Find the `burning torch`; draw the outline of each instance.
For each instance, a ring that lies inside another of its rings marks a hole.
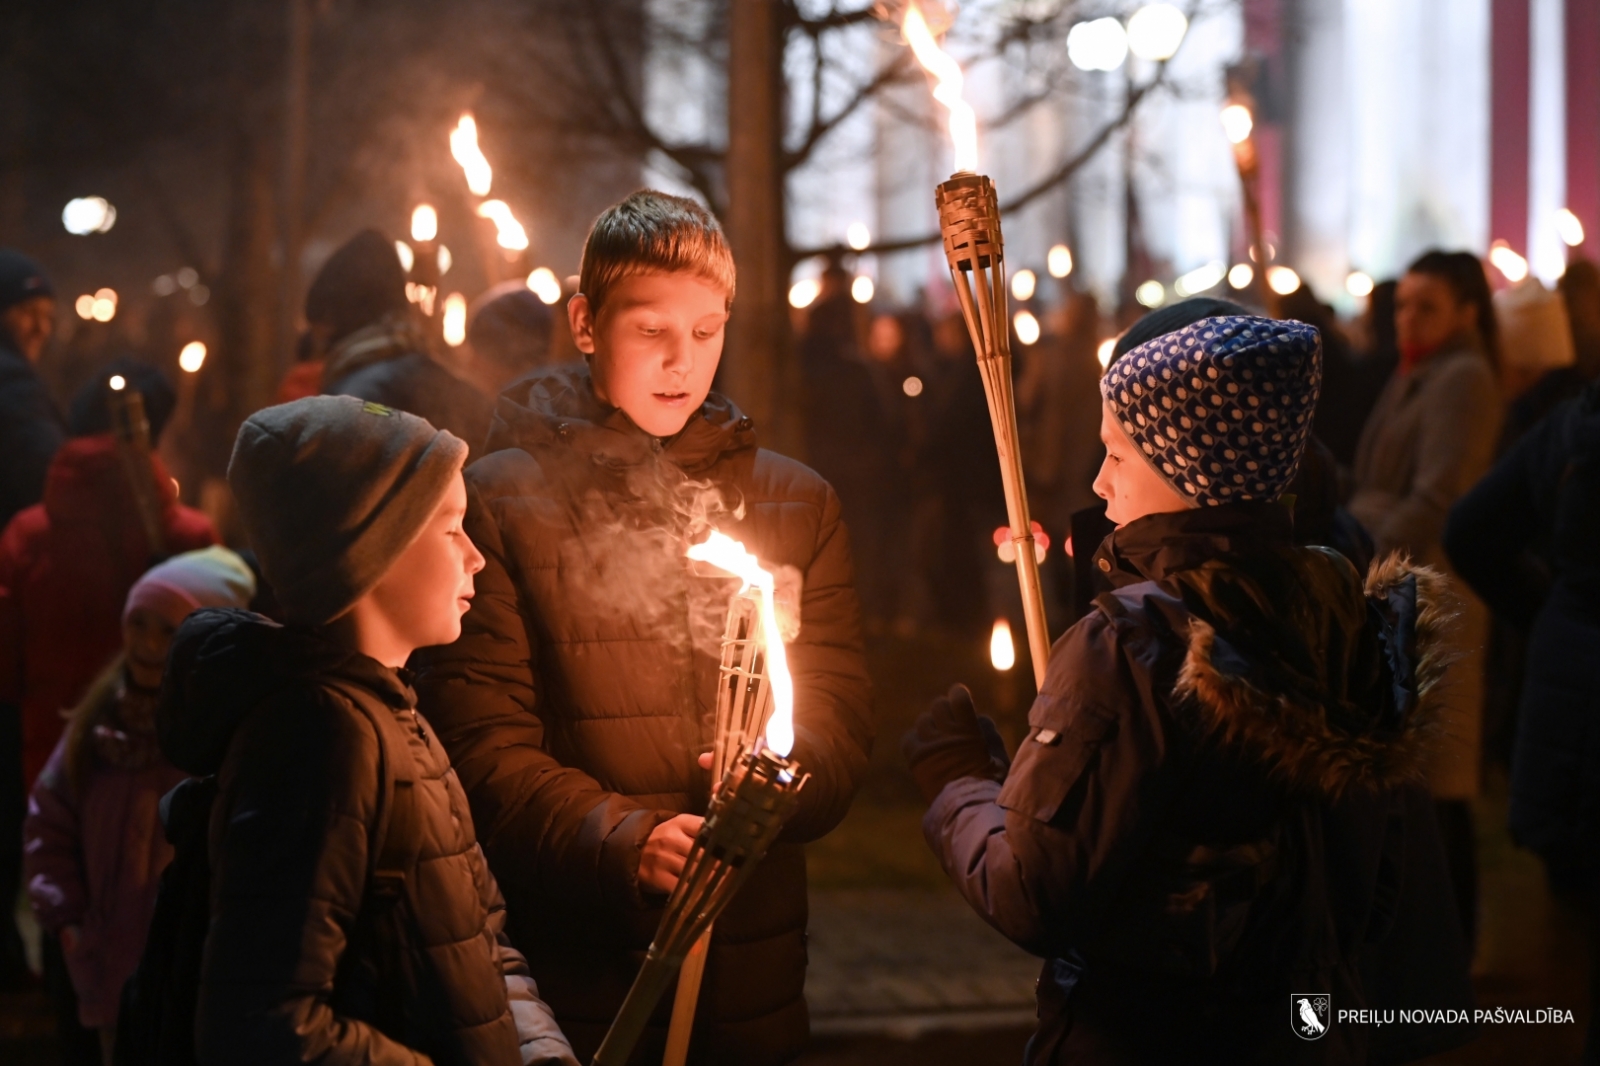
[[[934,191],[945,252],[953,282],[974,347],[985,390],[1000,464],[1035,682],[1042,687],[1051,648],[1019,447],[1010,348],[1010,329],[1000,216],[995,186],[989,177],[977,173],[976,113],[962,97],[963,74],[957,61],[940,49],[918,3],[910,3],[901,28],[918,61],[937,81],[933,96],[950,111],[949,127],[955,151],[955,173]]]
[[[692,546],[687,555],[742,578],[744,587],[730,605],[723,644],[712,767],[713,779],[720,782],[638,975],[593,1061],[594,1066],[621,1066],[627,1061],[673,975],[681,970],[668,1037],[665,1064],[681,1064],[686,1056],[712,925],[767,851],[798,804],[798,794],[808,778],[788,756],[794,742],[793,713],[794,690],[776,612],[775,578],[735,540],[714,531],[704,543]]]

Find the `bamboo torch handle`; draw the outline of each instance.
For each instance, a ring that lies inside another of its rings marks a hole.
[[[709,948],[712,931],[710,926],[692,946],[680,970],[662,1066],[684,1066],[686,1059]]]

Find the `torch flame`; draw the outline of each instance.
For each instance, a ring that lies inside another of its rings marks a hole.
[[[515,217],[509,206],[504,201],[493,199],[481,203],[476,211],[479,216],[490,219],[497,227],[497,243],[504,249],[516,251],[528,248],[529,242],[525,229]]]
[[[1008,620],[1002,617],[996,620],[992,630],[990,642],[990,654],[991,664],[995,670],[1004,672],[1012,669],[1016,661],[1014,641]]]
[[[950,110],[949,128],[954,147],[954,163],[956,172],[975,172],[977,168],[977,136],[975,111],[963,98],[964,75],[958,63],[939,47],[918,4],[914,1],[908,5],[902,25],[902,33],[918,61],[939,82],[933,91],[934,98]]]
[[[778,624],[775,603],[775,579],[741,543],[717,531],[712,531],[706,541],[689,547],[686,555],[693,560],[706,562],[741,579],[745,587],[758,589],[761,623],[767,674],[773,697],[773,710],[766,726],[766,744],[776,755],[787,756],[792,748],[794,739],[793,720],[794,689]]]
[[[492,184],[492,168],[479,147],[475,120],[471,113],[462,113],[456,128],[450,132],[449,140],[451,153],[463,170],[469,190],[476,196],[487,196]]]

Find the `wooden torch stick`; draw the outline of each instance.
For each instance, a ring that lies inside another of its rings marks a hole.
[[[754,592],[738,595],[730,606],[725,631],[716,713],[711,782],[721,783],[731,768],[762,734],[771,711],[771,694],[766,677],[758,601]],[[684,1066],[688,1049],[713,930],[709,925],[688,951],[680,971],[662,1066]]]
[[[1034,675],[1038,687],[1042,688],[1051,647],[1021,459],[1009,346],[1010,332],[999,209],[994,185],[989,177],[961,171],[937,188],[935,197],[940,219],[943,242],[956,292],[974,345],[988,403],[997,448]]]

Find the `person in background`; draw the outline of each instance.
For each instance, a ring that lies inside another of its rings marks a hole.
[[[1595,924],[1590,977],[1591,1019],[1584,1063],[1600,1063],[1600,729],[1600,587],[1600,383],[1592,383],[1519,438],[1484,477],[1451,508],[1443,546],[1460,575],[1494,612],[1497,620],[1526,640],[1526,651],[1511,762],[1509,820],[1513,840],[1541,856],[1551,888],[1586,911]]]
[[[61,736],[63,710],[77,705],[95,676],[122,645],[121,612],[130,587],[153,564],[170,555],[207,547],[217,540],[206,516],[178,502],[176,488],[154,448],[175,405],[173,391],[159,372],[130,360],[110,364],[75,397],[71,406],[70,437],[51,464],[44,501],[18,514],[0,537],[0,696],[19,700],[23,715],[23,765],[29,789]],[[153,449],[141,467],[131,467],[112,424],[110,379],[119,376],[144,398]],[[146,479],[147,498],[158,510],[162,544],[151,544],[129,472]]]
[[[1370,532],[1380,553],[1405,552],[1416,562],[1450,571],[1441,541],[1450,507],[1489,469],[1504,414],[1496,373],[1500,344],[1494,305],[1481,261],[1469,253],[1429,251],[1417,259],[1398,282],[1395,323],[1401,360],[1369,417],[1358,447],[1349,510]],[[1442,722],[1446,738],[1430,771],[1430,784],[1438,804],[1464,928],[1471,943],[1476,931],[1477,881],[1474,836],[1469,801],[1479,793],[1483,703],[1483,652],[1489,629],[1488,611],[1470,592],[1462,591],[1461,617],[1453,642],[1459,658],[1452,668]]]
[[[529,372],[550,363],[554,316],[550,308],[519,279],[492,287],[474,300],[468,311],[467,342],[469,357],[463,369],[463,376],[493,403],[504,387]]]
[[[55,291],[39,265],[13,249],[0,249],[0,529],[18,512],[42,498],[49,462],[66,437],[66,426],[35,369],[55,330]]]
[[[43,494],[48,466],[66,436],[63,420],[35,369],[54,331],[55,296],[50,281],[35,262],[13,249],[0,249],[0,530],[18,512],[38,502]],[[0,690],[0,990],[25,987],[31,979],[21,939],[12,917],[20,870],[20,826],[27,797],[22,767],[21,709],[15,698]],[[0,611],[4,611],[5,590],[0,587]]]
[[[1564,390],[1568,396],[1576,370],[1574,335],[1564,298],[1531,274],[1523,280],[1494,294],[1493,299],[1500,339],[1499,353],[1501,390],[1509,404],[1499,444],[1502,452],[1558,403]]]
[[[166,546],[150,545],[106,405],[110,377],[119,372],[145,399],[153,445],[174,405],[172,391],[156,371],[128,362],[114,364],[81,391],[72,406],[71,436],[49,461],[42,500],[18,512],[0,532],[0,710],[9,736],[0,746],[6,792],[0,804],[0,936],[13,929],[11,904],[20,881],[21,827],[28,792],[61,734],[63,710],[75,706],[98,671],[121,644],[119,621],[124,599],[135,579],[162,554],[207,546],[216,540],[206,517],[177,503],[176,489],[159,458],[152,453],[142,474],[149,479],[149,498],[159,503]],[[0,434],[13,429],[11,423],[0,417]]]
[[[1512,393],[1502,437],[1502,452],[1564,401],[1578,395],[1588,383],[1600,376],[1600,268],[1590,259],[1571,260],[1557,284],[1558,299],[1571,337],[1571,359],[1567,359],[1558,339],[1549,334],[1557,314],[1553,308],[1541,305],[1539,310],[1546,321],[1538,348],[1545,356],[1549,367],[1527,387]],[[1501,330],[1508,339],[1508,356],[1519,332],[1507,326]],[[1536,282],[1530,277],[1515,288],[1520,289]],[[1505,291],[1496,296],[1498,314]]]
[[[822,273],[820,294],[805,312],[805,325],[797,341],[803,395],[806,462],[837,492],[845,525],[851,532],[863,621],[870,631],[883,632],[894,614],[891,552],[893,520],[884,487],[894,479],[896,451],[892,427],[880,404],[863,345],[862,310],[851,296],[852,275],[835,261]]]
[[[376,230],[362,230],[332,254],[312,282],[306,298],[305,313],[314,352],[322,355],[322,394],[352,396],[415,414],[456,435],[474,449],[481,448],[487,431],[491,404],[477,389],[451,372],[431,353],[432,346],[406,296],[406,277],[392,241]]]
[[[1102,370],[1098,362],[1100,313],[1093,295],[1069,290],[1061,306],[1049,314],[1044,338],[1028,350],[1017,385],[1018,416],[1023,435],[1021,443],[1032,519],[1041,523],[1053,545],[1069,542],[1072,514],[1097,503],[1092,488],[1099,460],[1097,383]],[[1073,561],[1063,554],[1055,553],[1044,579],[1054,581],[1059,602],[1067,604],[1073,600]]]
[[[79,1024],[98,1035],[100,1061],[110,1066],[121,989],[138,964],[154,907],[160,874],[173,854],[163,832],[158,808],[161,798],[185,776],[162,757],[155,736],[154,711],[173,634],[188,614],[202,607],[244,607],[255,593],[255,580],[244,560],[226,548],[214,547],[181,554],[151,569],[130,589],[122,616],[123,646],[67,718],[67,727],[32,790],[24,832],[24,875],[30,902],[46,935],[46,975],[63,1023],[58,1032]]]

